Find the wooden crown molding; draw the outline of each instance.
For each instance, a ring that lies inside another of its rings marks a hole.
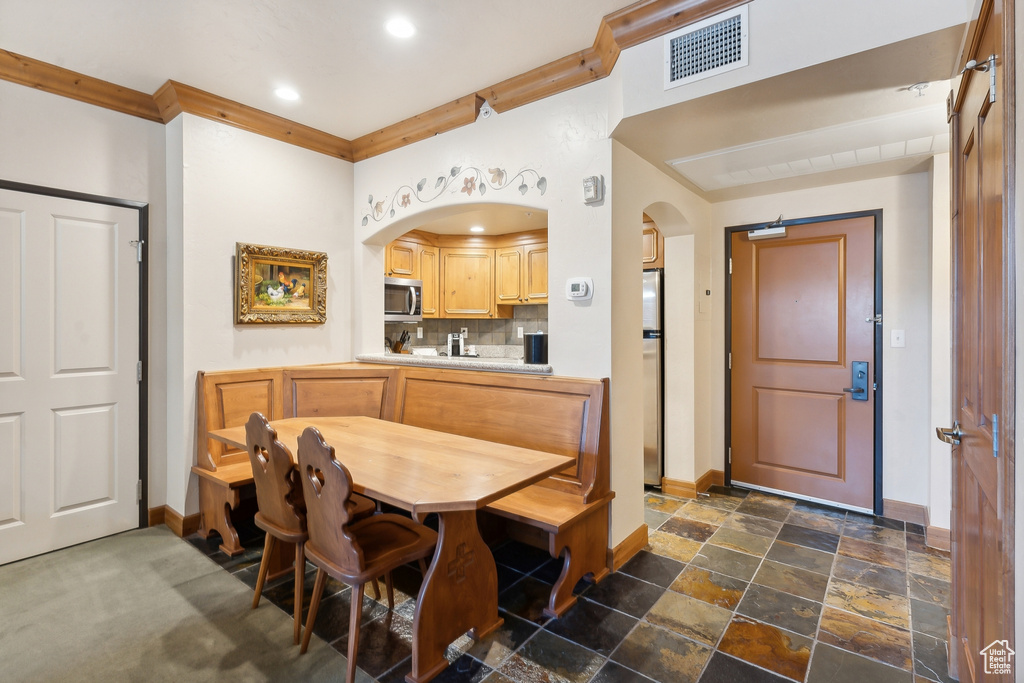
[[[213,94],[170,80],[152,96],[16,54],[0,50],[0,78],[164,124],[185,112],[348,161],[362,161],[474,122],[485,99],[496,112],[507,111],[609,76],[622,50],[753,0],[643,0],[606,16],[601,22],[593,46],[405,120],[350,141]]]
[[[245,130],[311,150],[350,161],[353,159],[352,143],[347,140],[234,101],[170,80],[157,91],[153,97],[159,109],[163,122],[167,123],[183,112],[220,122]]]
[[[446,131],[474,122],[477,118],[484,101],[479,95],[475,94],[460,98],[431,110],[356,139],[352,143],[354,161],[363,160],[433,136]]]
[[[161,116],[153,97],[145,93],[120,86],[5,50],[0,50],[0,78],[29,87],[152,121],[161,122]]]

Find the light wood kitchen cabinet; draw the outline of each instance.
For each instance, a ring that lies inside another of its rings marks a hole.
[[[441,273],[439,278],[442,284],[441,299],[441,317],[452,318],[495,318],[494,287],[494,250],[483,248],[440,248]]]
[[[418,263],[417,250],[421,245],[413,241],[404,239],[397,239],[388,244],[385,250],[385,276],[392,277],[414,279],[421,279],[418,274]]]
[[[660,268],[664,267],[664,240],[660,232],[652,221],[643,223],[643,268]]]
[[[440,317],[439,302],[439,286],[440,282],[439,261],[439,249],[433,246],[425,245],[417,245],[417,263],[419,267],[419,275],[414,279],[419,279],[423,282],[421,295],[422,299],[421,310],[424,318],[435,318]]]
[[[548,300],[548,255],[547,242],[522,245],[495,249],[495,300],[498,305],[546,304]]]
[[[548,248],[545,229],[496,236],[441,235],[413,230],[385,246],[385,276],[422,280],[422,312],[424,318],[512,318],[512,305],[545,304],[548,300]]]

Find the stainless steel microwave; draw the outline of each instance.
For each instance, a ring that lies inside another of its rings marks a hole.
[[[418,280],[384,277],[384,321],[389,322],[416,322],[422,320],[422,281]]]

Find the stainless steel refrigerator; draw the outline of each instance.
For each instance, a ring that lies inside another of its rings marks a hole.
[[[663,442],[663,342],[662,287],[663,269],[643,270],[643,336],[644,480],[645,485],[660,486],[664,471]]]

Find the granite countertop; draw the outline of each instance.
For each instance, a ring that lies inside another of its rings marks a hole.
[[[498,372],[505,372],[529,374],[553,374],[552,366],[547,364],[525,364],[522,359],[499,357],[454,357],[431,355],[423,355],[386,353],[357,354],[356,360],[366,362],[427,367],[437,367]]]

